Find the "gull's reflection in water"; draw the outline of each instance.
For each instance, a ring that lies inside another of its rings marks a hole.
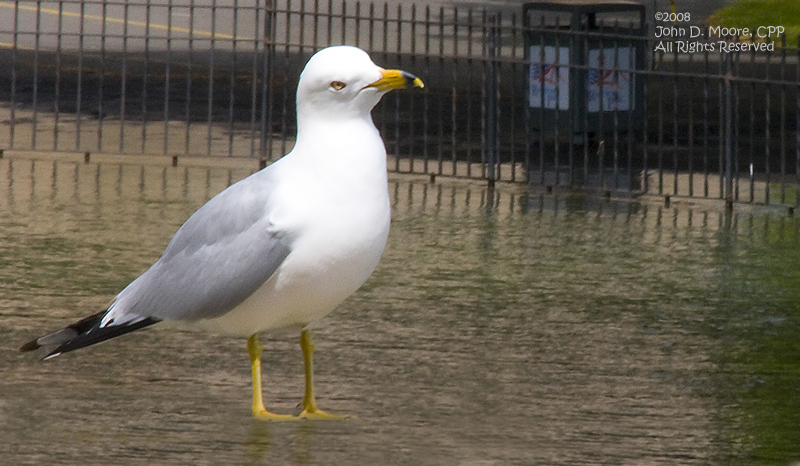
[[[300,421],[293,423],[276,424],[252,419],[245,444],[247,452],[247,460],[245,465],[250,466],[269,464],[290,464],[294,466],[309,466],[313,464],[313,454],[319,427],[316,422]],[[280,458],[275,456],[280,455],[279,451],[286,452],[285,444],[289,443],[293,447],[288,449],[291,453],[290,458]],[[276,448],[276,442],[280,442],[280,448]]]

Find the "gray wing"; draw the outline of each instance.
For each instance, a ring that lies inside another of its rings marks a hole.
[[[271,276],[290,252],[292,238],[285,232],[278,231],[269,221],[268,200],[271,185],[263,170],[231,186],[204,205],[177,231],[160,260],[120,293],[111,308],[109,316],[114,323],[139,318],[151,317],[159,319],[184,320],[193,321],[221,316],[245,300]]]

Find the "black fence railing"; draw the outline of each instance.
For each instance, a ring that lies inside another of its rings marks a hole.
[[[378,64],[412,70],[427,82],[424,92],[389,95],[372,115],[386,142],[392,171],[524,182],[548,186],[597,189],[604,192],[712,198],[738,202],[800,206],[800,57],[797,49],[786,47],[784,38],[754,46],[735,37],[708,37],[709,27],[695,26],[703,34],[690,40],[656,38],[647,22],[616,11],[575,24],[560,12],[469,7],[311,0],[146,0],[136,3],[117,0],[0,1],[0,89],[0,149],[248,157],[268,162],[285,154],[294,143],[294,86],[304,63],[315,50],[333,44],[352,44],[368,50]]]

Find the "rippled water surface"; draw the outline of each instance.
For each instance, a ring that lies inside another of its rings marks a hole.
[[[393,223],[388,248],[378,269],[363,288],[315,328],[318,397],[322,408],[357,416],[344,423],[265,424],[251,419],[249,362],[244,340],[172,328],[152,328],[45,362],[16,350],[26,340],[102,308],[114,294],[156,260],[173,233],[199,205],[250,170],[4,158],[0,168],[0,464],[248,465],[252,464],[355,465],[795,464],[800,456],[800,221],[768,212],[739,207],[729,216],[715,205],[661,205],[650,202],[605,202],[580,196],[531,195],[524,187],[501,187],[490,193],[477,184],[447,181],[434,185],[401,177],[392,181]],[[265,400],[276,412],[292,412],[302,394],[302,361],[296,334],[264,335]]]

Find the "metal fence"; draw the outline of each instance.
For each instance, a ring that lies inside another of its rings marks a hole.
[[[0,138],[0,148],[49,151],[249,157],[271,162],[291,149],[295,130],[294,95],[297,77],[305,61],[316,49],[333,44],[357,45],[369,51],[378,64],[414,71],[427,82],[424,92],[388,95],[373,114],[385,140],[393,171],[525,182],[548,186],[598,189],[604,192],[713,198],[736,202],[800,205],[800,104],[800,62],[797,49],[786,47],[782,37],[771,52],[662,50],[654,34],[617,14],[570,30],[563,16],[510,9],[312,0],[85,0],[72,2],[60,1],[0,1]],[[698,43],[718,43],[705,30]]]

